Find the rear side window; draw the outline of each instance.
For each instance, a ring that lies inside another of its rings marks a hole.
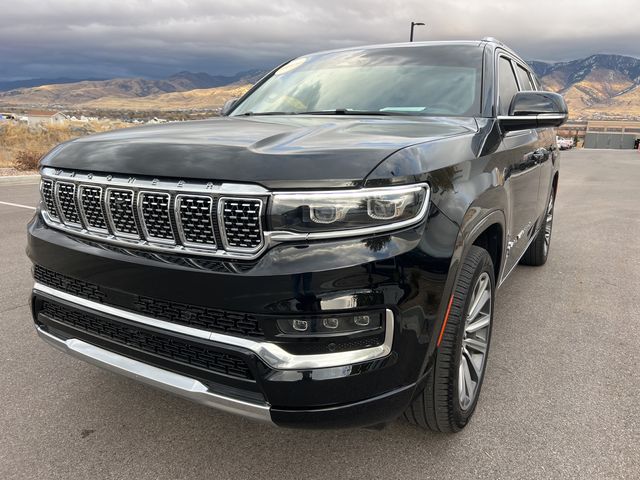
[[[528,73],[528,71],[519,65],[517,65],[516,70],[519,82],[521,86],[522,90],[535,90]]]
[[[514,96],[518,91],[518,87],[514,72],[510,60],[504,57],[499,57],[499,69],[498,76],[499,86],[498,115],[508,115],[509,107]]]

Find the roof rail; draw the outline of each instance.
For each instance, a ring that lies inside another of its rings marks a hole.
[[[504,43],[494,37],[488,36],[483,38],[482,37],[482,41],[490,43],[495,43],[500,45],[504,45]]]

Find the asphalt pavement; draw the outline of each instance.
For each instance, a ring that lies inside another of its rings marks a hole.
[[[271,479],[375,479],[484,478],[499,479],[584,478],[640,479],[640,423],[637,411],[640,392],[640,155],[639,151],[576,150],[563,153],[550,259],[544,267],[517,267],[498,293],[491,351],[483,390],[475,416],[463,433],[448,435],[425,432],[399,419],[384,430],[305,431],[284,429],[256,423],[203,407],[86,364],[51,348],[36,337],[27,304],[31,284],[30,263],[25,255],[25,226],[34,211],[5,203],[35,207],[38,198],[37,185],[0,185],[0,479]]]

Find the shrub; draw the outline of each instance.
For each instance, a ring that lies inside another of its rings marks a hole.
[[[44,154],[56,145],[74,138],[98,132],[124,127],[130,125],[117,121],[95,121],[97,122],[77,124],[69,123],[60,125],[54,124],[29,126],[23,123],[11,122],[0,122],[0,167],[12,167],[24,171],[37,169],[39,160]]]
[[[30,150],[21,150],[16,153],[15,158],[14,165],[17,170],[27,171],[30,170],[37,170],[39,162],[42,157],[46,152],[38,150]]]

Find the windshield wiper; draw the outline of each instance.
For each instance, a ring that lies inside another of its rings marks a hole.
[[[283,112],[271,111],[269,112],[247,112],[236,116],[253,116],[272,115],[294,115],[298,113],[296,112]]]
[[[369,111],[365,110],[355,110],[341,108],[333,110],[305,111],[301,112],[280,112],[276,111],[264,112],[247,112],[233,116],[255,116],[278,115],[351,115],[374,116],[384,116],[407,115],[411,115],[411,113],[392,111],[379,111],[373,110]]]
[[[373,110],[369,111],[365,110],[354,110],[342,108],[332,110],[309,111],[301,112],[297,112],[297,114],[314,115],[343,115],[384,116],[405,115],[409,115],[403,112],[387,111],[379,111]]]

